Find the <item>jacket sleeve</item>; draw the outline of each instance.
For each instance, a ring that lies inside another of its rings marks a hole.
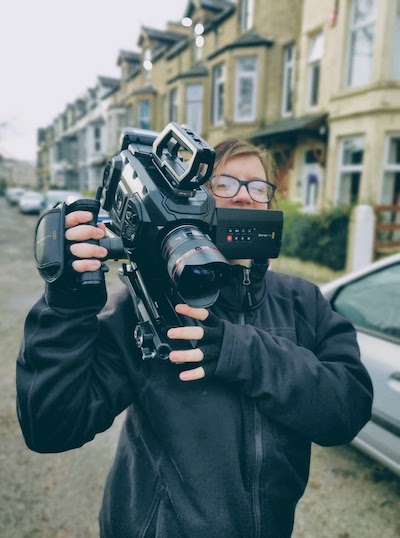
[[[245,395],[255,399],[261,411],[277,422],[296,431],[315,443],[326,446],[343,444],[351,441],[370,418],[373,392],[371,381],[365,368],[361,363],[355,330],[351,324],[332,310],[330,305],[315,286],[316,304],[315,327],[307,327],[314,336],[312,346],[305,347],[282,335],[277,336],[248,325],[241,326],[224,321],[225,328],[222,349],[215,374],[217,378],[236,385]],[[310,324],[302,318],[302,323]]]
[[[126,322],[126,309],[111,305],[101,316],[97,316],[105,301],[105,293],[84,295],[55,289],[55,285],[47,287],[46,295],[39,300],[29,313],[25,322],[24,335],[17,363],[17,412],[23,434],[28,447],[38,452],[58,452],[78,447],[93,439],[95,435],[111,426],[115,417],[133,401],[132,387],[128,383],[128,377],[125,365],[127,352],[136,353],[136,348],[132,344],[132,333]],[[113,317],[112,329],[109,321]]]

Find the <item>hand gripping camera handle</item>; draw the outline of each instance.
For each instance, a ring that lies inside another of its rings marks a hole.
[[[91,212],[93,216],[92,220],[84,224],[86,225],[97,226],[97,219],[100,207],[100,201],[93,199],[80,199],[67,206],[67,213],[70,213],[74,211],[87,211]],[[95,271],[89,271],[79,274],[78,281],[80,285],[85,286],[101,285],[104,280],[104,272],[102,268]],[[91,244],[99,244],[99,240],[90,240],[86,241]]]

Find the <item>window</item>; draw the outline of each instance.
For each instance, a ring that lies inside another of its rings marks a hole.
[[[304,160],[302,168],[301,177],[302,178],[301,193],[304,209],[309,212],[314,212],[317,207],[319,188],[322,174],[319,162],[321,158],[322,152],[319,148],[314,150],[306,150],[304,153]]]
[[[283,83],[282,106],[282,115],[287,116],[292,114],[292,108],[294,76],[295,44],[291,44],[283,48]]]
[[[253,26],[254,0],[240,0],[240,15],[239,13],[240,20],[240,30],[243,32],[252,28]]]
[[[257,58],[253,56],[251,57],[244,57],[236,59],[236,68],[235,72],[236,76],[235,85],[235,121],[254,121],[256,116],[256,99],[257,77]]]
[[[338,188],[336,199],[338,204],[349,205],[358,202],[359,189],[363,166],[364,146],[364,137],[350,137],[342,139],[340,147],[340,154]]]
[[[196,133],[201,134],[202,130],[203,92],[203,88],[202,84],[188,84],[186,87],[186,122]]]
[[[347,80],[347,86],[353,87],[369,83],[372,75],[372,65],[375,34],[376,0],[352,0],[350,19],[349,42],[348,65]]]
[[[323,35],[320,33],[311,38],[308,57],[308,90],[307,105],[309,109],[317,106],[319,102],[320,69],[321,61],[323,55],[324,41]]]
[[[94,150],[97,152],[101,150],[101,128],[99,125],[95,125],[94,128],[93,135],[94,133]]]
[[[224,104],[225,82],[225,68],[224,64],[219,64],[213,68],[213,86],[212,109],[212,123],[215,125],[222,125],[224,118]]]
[[[400,53],[399,55],[400,47],[400,0],[396,0],[396,4],[395,23],[394,35],[392,55],[392,66],[393,78],[400,81]]]
[[[384,168],[383,182],[381,198],[381,203],[384,205],[400,205],[400,133],[396,135],[391,135],[387,138],[386,145]]]
[[[142,100],[138,102],[138,124],[139,128],[144,129],[150,129],[151,127],[151,108],[150,101],[148,100]]]
[[[366,276],[352,283],[346,285],[334,300],[334,309],[348,319],[358,328],[373,332],[391,338],[400,338],[400,310],[398,306],[400,302],[400,264],[394,264]]]
[[[178,90],[179,89],[175,88],[170,91],[170,95],[169,110],[170,121],[175,122],[179,121],[178,120]]]
[[[162,124],[163,126],[167,125],[169,121],[168,104],[168,98],[167,94],[164,94],[161,99],[161,104],[162,120]]]

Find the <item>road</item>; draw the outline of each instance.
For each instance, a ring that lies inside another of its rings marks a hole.
[[[3,309],[0,326],[0,340],[1,344],[0,367],[1,398],[0,421],[0,538],[96,538],[98,534],[97,517],[106,476],[112,461],[122,416],[117,418],[112,428],[82,448],[61,454],[40,455],[27,450],[18,425],[15,409],[15,360],[20,343],[25,316],[42,292],[43,284],[36,271],[33,255],[33,238],[37,217],[20,215],[17,209],[6,204],[4,198],[0,198],[0,258],[1,262],[0,299]],[[312,468],[308,489],[297,510],[294,538],[400,538],[400,479],[350,446],[327,448],[313,446]],[[121,285],[116,275],[118,264],[113,264],[107,277],[110,292]]]

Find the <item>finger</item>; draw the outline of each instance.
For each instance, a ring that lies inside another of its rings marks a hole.
[[[169,329],[167,333],[167,336],[172,339],[193,340],[200,340],[204,335],[204,331],[203,327],[194,326],[192,327],[177,327]]]
[[[203,360],[204,356],[202,349],[196,348],[189,350],[175,350],[170,353],[169,357],[171,361],[175,363],[194,362],[199,362]]]
[[[205,377],[205,371],[203,367],[199,367],[194,369],[184,371],[179,374],[179,378],[183,381],[190,381],[197,380],[201,379]]]
[[[91,221],[93,217],[92,213],[87,211],[75,211],[65,216],[65,224],[66,228],[68,228],[76,226],[76,225],[86,223]]]
[[[104,248],[97,245],[86,243],[75,243],[70,246],[70,250],[73,255],[80,258],[105,258],[109,252]]]
[[[79,273],[85,272],[88,271],[95,271],[99,269],[101,265],[101,262],[97,260],[89,260],[85,259],[87,260],[77,260],[73,261],[72,266],[75,271]]]
[[[66,230],[65,235],[66,239],[72,241],[84,241],[90,239],[100,239],[104,237],[104,231],[100,228],[88,225],[81,225],[70,228]]]
[[[186,304],[180,304],[176,305],[175,310],[180,314],[181,314],[203,321],[208,317],[209,313],[205,308],[193,308]]]

